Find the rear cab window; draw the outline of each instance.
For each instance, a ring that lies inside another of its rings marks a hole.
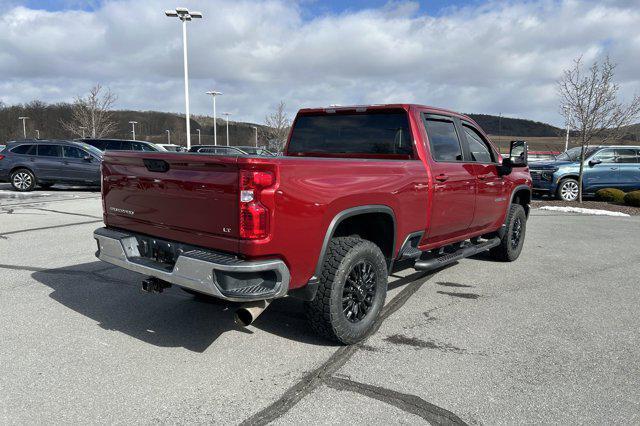
[[[298,116],[295,122],[287,149],[287,155],[298,156],[401,159],[410,159],[414,158],[413,140],[410,128],[407,112],[400,109],[391,110],[372,110],[360,112],[350,110],[322,113],[306,113]]]

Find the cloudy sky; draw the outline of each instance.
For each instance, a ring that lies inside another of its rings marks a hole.
[[[232,112],[234,119],[261,122],[266,112],[283,99],[292,113],[301,107],[341,104],[412,102],[451,108],[458,111],[497,114],[561,124],[554,82],[579,54],[588,63],[607,54],[618,64],[617,73],[623,99],[640,91],[640,0],[519,0],[505,1],[453,0],[398,1],[359,0],[219,1],[132,0],[112,1],[36,0],[22,1],[0,0],[0,100],[9,105],[39,99],[48,102],[70,101],[96,83],[109,87],[118,95],[117,108],[182,112],[184,108],[181,29],[178,20],[166,18],[162,10],[182,5],[203,12],[205,19],[188,23],[192,112],[210,115],[210,98],[203,93],[214,88],[225,93],[218,100],[218,110]]]

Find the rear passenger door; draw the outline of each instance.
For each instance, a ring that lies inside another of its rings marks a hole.
[[[473,124],[463,121],[462,128],[467,146],[470,159],[474,164],[474,169],[477,182],[477,191],[473,221],[470,228],[471,232],[480,230],[490,227],[494,227],[502,221],[509,201],[505,189],[505,180],[498,174],[498,155],[485,137]]]
[[[467,233],[472,221],[475,205],[476,181],[474,165],[466,161],[464,156],[459,128],[456,124],[457,118],[444,115],[423,113],[422,117],[428,141],[428,150],[430,154],[429,163],[432,174],[433,196],[430,207],[431,217],[428,226],[426,243],[434,243],[454,239]]]
[[[50,180],[58,180],[60,177],[62,165],[61,147],[59,145],[49,144],[38,144],[37,147],[36,170],[34,171],[37,179]]]
[[[620,189],[627,191],[640,189],[640,150],[636,148],[620,148],[616,150],[616,163],[619,168],[619,181]]]

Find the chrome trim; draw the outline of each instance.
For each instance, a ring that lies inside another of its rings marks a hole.
[[[138,244],[135,235],[106,228],[98,228],[94,233],[94,237],[97,241],[99,250],[95,253],[99,259],[106,262],[143,275],[150,276],[218,298],[230,301],[242,302],[277,298],[287,296],[290,280],[290,273],[285,263],[278,259],[254,261],[244,261],[237,259],[233,262],[226,264],[213,261],[200,259],[186,252],[178,257],[172,270],[170,271],[134,262],[131,258],[139,257]],[[230,272],[250,272],[273,271],[277,276],[276,293],[258,297],[230,297],[222,293],[215,281],[214,270]],[[222,255],[211,250],[211,254],[215,254]]]

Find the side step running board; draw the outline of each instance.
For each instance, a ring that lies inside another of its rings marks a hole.
[[[499,237],[494,238],[484,242],[470,245],[462,248],[454,252],[430,259],[422,260],[417,260],[414,266],[415,270],[425,271],[437,269],[457,261],[477,254],[490,249],[499,245],[501,241]]]

